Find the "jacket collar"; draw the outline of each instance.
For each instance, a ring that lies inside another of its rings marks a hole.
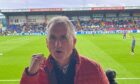
[[[54,60],[52,56],[50,54],[48,58],[45,62],[45,69],[49,70],[50,72],[53,68],[53,64]],[[76,65],[81,63],[79,54],[78,53],[76,49],[74,47],[72,54],[71,53],[72,59],[75,59],[76,61]]]

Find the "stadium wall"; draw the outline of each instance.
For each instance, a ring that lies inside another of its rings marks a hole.
[[[120,34],[126,31],[126,30],[115,30],[111,31],[80,31],[76,32],[75,31],[76,35],[80,35],[93,34],[93,35],[96,34]],[[25,35],[47,35],[47,31],[46,33],[42,32],[43,33],[16,33],[8,34],[6,34],[11,36],[12,35],[22,35],[20,36]],[[127,33],[140,33],[140,30],[128,30],[127,29]]]

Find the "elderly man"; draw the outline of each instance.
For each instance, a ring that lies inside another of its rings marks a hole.
[[[48,24],[48,33],[46,41],[50,54],[47,60],[42,54],[37,54],[32,56],[32,60],[30,66],[26,68],[21,79],[20,84],[108,84],[108,81],[106,76],[103,70],[100,65],[95,62],[88,59],[79,55],[76,49],[75,50],[76,40],[75,33],[74,29],[75,29],[73,25],[67,17],[63,16],[57,16],[50,20],[50,21]]]

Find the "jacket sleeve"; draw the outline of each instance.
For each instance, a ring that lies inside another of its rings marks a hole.
[[[98,67],[99,73],[99,75],[100,79],[99,77],[100,81],[100,84],[109,84],[109,82],[106,75],[105,74],[105,73],[101,66],[98,64],[99,68]]]
[[[38,75],[38,73],[31,75],[28,74],[27,69],[29,68],[25,68],[24,72],[23,73],[22,77],[20,81],[20,84],[39,84]]]
[[[32,74],[29,74],[27,70],[29,68],[26,68],[23,73],[22,77],[20,81],[20,84],[50,84],[49,80],[48,75],[45,71],[44,68],[40,68],[37,73],[30,75]]]

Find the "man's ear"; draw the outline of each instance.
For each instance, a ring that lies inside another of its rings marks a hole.
[[[77,40],[75,37],[73,40],[73,47],[75,47]]]

